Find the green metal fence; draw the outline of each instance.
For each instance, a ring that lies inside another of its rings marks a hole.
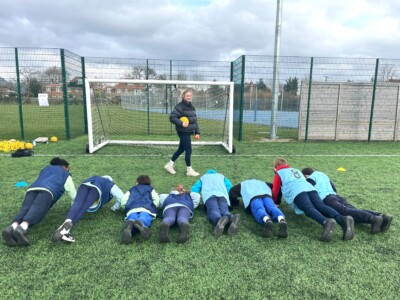
[[[262,140],[270,138],[271,127],[273,72],[274,56],[242,56],[231,62],[181,60],[83,57],[63,49],[0,48],[0,140],[13,138],[27,140],[42,136],[56,136],[60,139],[68,139],[84,135],[87,131],[83,78],[99,78],[118,79],[122,78],[143,79],[161,79],[207,81],[231,81],[235,82],[234,101],[234,137],[238,140]],[[399,110],[400,60],[378,59],[287,57],[281,57],[279,67],[279,91],[277,115],[277,134],[280,139],[291,139],[308,140],[315,139],[338,140],[342,139],[363,140],[399,140],[400,114]],[[40,105],[39,97],[47,97],[48,105]]]
[[[309,68],[312,75],[311,85],[309,79],[301,82],[299,125],[298,139],[303,140],[315,139],[322,140],[362,140],[366,141],[377,140],[398,140],[400,135],[399,129],[400,114],[399,110],[400,66],[400,60],[370,59],[326,58],[314,58]]]
[[[235,92],[235,125],[235,137],[239,140],[262,140],[270,138],[270,130],[272,107],[273,68],[274,60],[274,56],[242,56],[233,63],[234,75],[233,81],[239,86]],[[279,138],[283,139],[285,138],[296,139],[298,134],[299,93],[300,82],[309,76],[310,58],[298,57],[280,57],[279,91],[277,116],[278,132]]]
[[[1,123],[0,139],[6,139],[10,138],[28,140],[43,136],[56,136],[61,139],[68,139],[79,136],[85,133],[84,112],[82,83],[78,84],[78,80],[82,81],[82,66],[80,57],[63,49],[0,48],[0,95]],[[38,99],[41,93],[47,95],[47,101],[40,103]]]

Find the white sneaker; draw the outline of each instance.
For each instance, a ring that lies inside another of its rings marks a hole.
[[[176,174],[176,171],[174,169],[173,164],[167,163],[164,168],[167,169],[165,170],[171,174]]]
[[[64,235],[68,234],[71,229],[73,225],[71,221],[66,221],[53,233],[52,238],[52,239],[54,242],[61,241],[63,236]]]
[[[62,235],[62,239],[61,237],[62,240],[70,243],[74,243],[75,242],[75,238],[69,233]]]
[[[191,176],[195,177],[199,175],[199,173],[194,170],[194,169],[190,167],[190,168],[187,169],[187,173],[186,174],[187,176]]]

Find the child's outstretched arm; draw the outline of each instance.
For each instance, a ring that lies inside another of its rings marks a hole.
[[[192,192],[200,193],[200,192],[202,188],[202,183],[200,179],[192,186],[191,191]]]
[[[116,201],[114,205],[110,208],[114,211],[120,209],[121,205],[122,197],[123,199],[124,195],[121,189],[115,184],[114,184],[110,192],[112,194]]]
[[[160,207],[162,207],[164,202],[169,195],[170,194],[160,194],[159,197],[159,203]]]
[[[332,181],[330,181],[330,185],[331,183],[332,189],[335,190],[333,191],[337,193],[337,191],[336,187]]]
[[[195,192],[191,192],[190,195],[191,196],[194,207],[195,208],[199,205],[200,201],[200,194]]]
[[[224,183],[226,188],[229,194],[230,189],[232,188],[232,184],[228,178],[224,177]]]
[[[71,200],[74,201],[77,192],[73,181],[71,176],[68,176],[68,177],[64,185],[64,188]]]
[[[279,175],[277,174],[275,174],[274,181],[273,180],[272,195],[272,199],[274,200],[275,204],[279,204],[280,201],[278,200],[280,192],[281,192],[281,185],[282,183]]]
[[[316,184],[316,183],[313,179],[309,178],[306,178],[306,181],[310,183],[311,185],[315,186]]]
[[[153,189],[151,192],[151,196],[153,201],[153,203],[156,207],[160,207],[160,198],[157,192]]]
[[[118,199],[117,201],[111,209],[114,211],[118,210],[120,207],[124,207],[126,204],[129,198],[130,194],[130,193],[128,190],[123,196],[121,199],[121,201],[118,208],[113,210],[114,206],[118,206]]]

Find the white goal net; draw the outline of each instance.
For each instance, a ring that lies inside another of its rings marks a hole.
[[[108,144],[138,144],[161,145],[175,145],[179,143],[174,124],[169,121],[169,116],[175,105],[181,101],[182,92],[189,88],[194,93],[192,102],[195,108],[202,137],[197,141],[193,140],[192,145],[222,145],[230,153],[234,152],[232,141],[233,137],[233,82],[227,82],[179,81],[165,80],[85,79],[88,128],[88,152],[92,153]]]

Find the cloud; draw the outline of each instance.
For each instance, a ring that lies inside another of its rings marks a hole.
[[[276,0],[203,0],[191,1],[175,0],[97,1],[91,0],[83,2],[60,0],[56,1],[44,0],[3,0],[0,15],[0,47],[29,47],[64,48],[83,56],[209,60],[232,60],[241,55],[273,55],[274,47]],[[281,48],[281,55],[287,56],[342,57],[377,57],[399,58],[400,48],[398,41],[400,33],[400,4],[394,0],[378,2],[371,0],[335,1],[293,0],[283,2]]]

